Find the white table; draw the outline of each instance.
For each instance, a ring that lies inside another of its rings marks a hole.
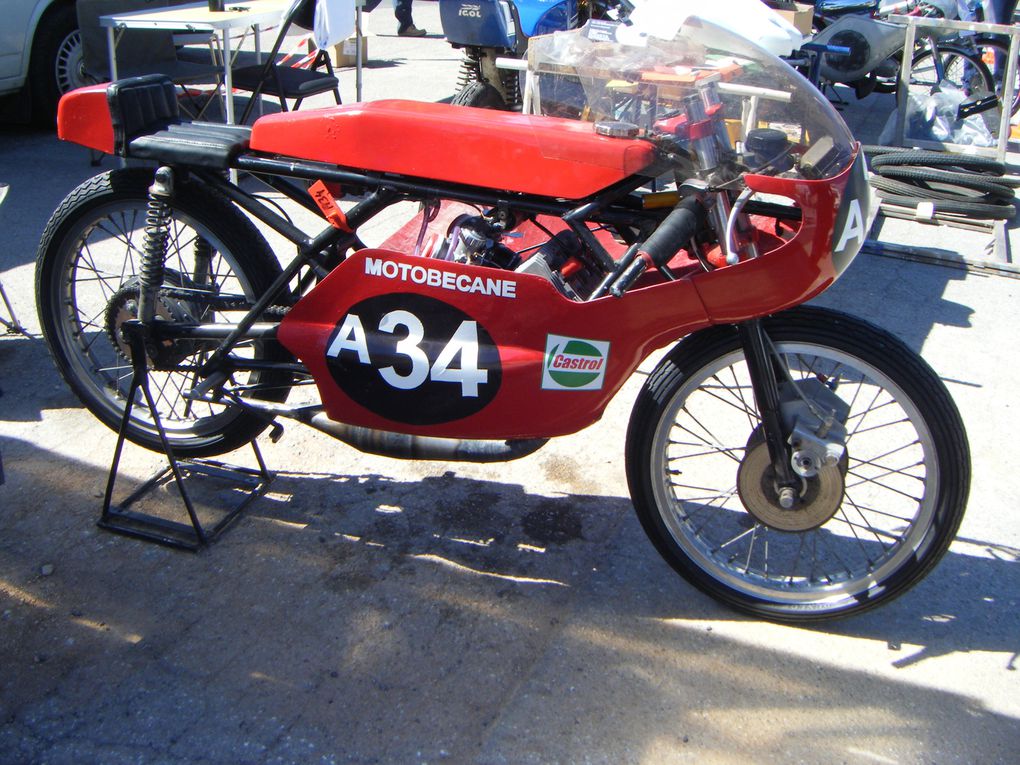
[[[260,54],[259,30],[261,26],[280,22],[282,16],[290,7],[292,0],[246,0],[248,1],[227,4],[224,11],[210,11],[207,2],[166,7],[155,10],[119,13],[100,17],[100,24],[107,28],[111,77],[115,81],[117,77],[116,50],[119,33],[126,29],[151,29],[182,32],[207,32],[211,35],[218,35],[223,56],[226,122],[233,125],[235,121],[231,66],[230,32],[235,29],[250,28],[254,31],[256,53]]]

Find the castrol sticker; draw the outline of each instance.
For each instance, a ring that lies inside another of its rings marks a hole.
[[[548,335],[543,368],[542,388],[549,390],[567,390],[576,391],[599,390],[603,387],[610,342],[553,335]]]

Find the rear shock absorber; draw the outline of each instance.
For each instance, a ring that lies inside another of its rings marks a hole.
[[[465,47],[463,51],[463,56],[458,76],[458,81],[457,86],[458,90],[462,90],[473,82],[482,81],[481,69],[479,60],[480,52],[477,48],[469,47]]]
[[[140,267],[140,281],[138,311],[138,319],[144,323],[152,322],[156,314],[157,294],[163,283],[165,263],[171,216],[169,202],[173,194],[173,172],[171,168],[163,166],[156,171],[154,181],[148,190],[148,203],[145,222],[143,249]]]

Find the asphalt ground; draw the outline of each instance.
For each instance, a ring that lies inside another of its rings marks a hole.
[[[858,617],[809,627],[778,626],[735,614],[688,586],[660,559],[639,528],[627,494],[621,451],[630,405],[650,366],[645,363],[596,425],[517,462],[490,466],[398,461],[366,456],[307,428],[289,425],[279,443],[261,442],[277,481],[215,545],[195,555],[112,535],[95,527],[115,436],[87,413],[59,379],[40,337],[33,296],[34,251],[48,215],[75,184],[95,172],[82,149],[59,143],[51,134],[0,127],[0,181],[12,184],[0,214],[0,278],[31,337],[0,335],[0,445],[7,482],[0,489],[0,763],[674,763],[1015,763],[1020,742],[1020,527],[1020,471],[1014,441],[1020,426],[1015,360],[1020,347],[1013,321],[1020,281],[1002,272],[862,254],[819,302],[863,316],[893,331],[925,357],[949,386],[968,429],[975,471],[967,517],[946,558],[926,580],[894,603]],[[434,34],[422,40],[399,39],[387,8],[373,13],[364,96],[436,100],[452,93],[457,56],[440,37],[435,5],[418,2],[414,19]],[[980,258],[989,237],[913,224],[914,244]],[[124,486],[139,482],[160,466],[159,456],[128,448],[123,463]],[[224,487],[202,500],[216,506],[232,497]],[[344,98],[353,93],[353,72],[343,71]],[[240,451],[229,459],[252,464]]]

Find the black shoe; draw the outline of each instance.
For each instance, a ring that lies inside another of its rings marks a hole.
[[[398,30],[398,36],[415,37],[423,37],[427,34],[426,30],[417,28],[413,24]]]

